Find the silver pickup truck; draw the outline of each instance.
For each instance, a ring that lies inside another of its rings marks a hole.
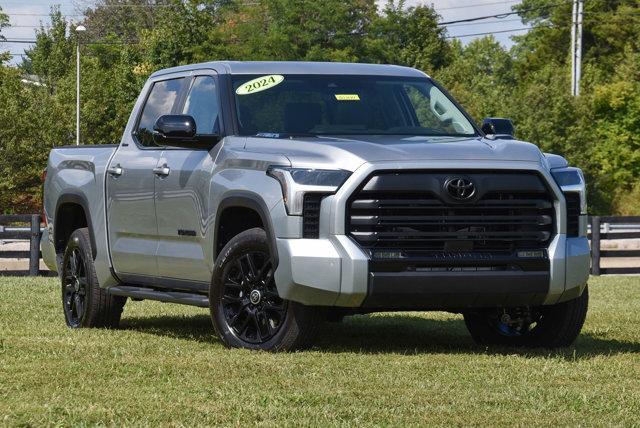
[[[227,346],[287,351],[309,345],[322,320],[381,311],[442,310],[461,313],[475,342],[495,345],[556,347],[571,345],[583,327],[588,301],[589,246],[587,241],[585,184],[582,173],[559,156],[542,153],[535,145],[515,140],[510,120],[489,118],[480,129],[447,92],[425,74],[412,68],[385,65],[285,62],[213,62],[167,69],[154,73],[145,84],[118,145],[58,147],[51,151],[47,168],[44,203],[47,225],[42,241],[43,260],[60,275],[64,316],[69,327],[117,327],[126,300],[153,300],[208,307],[216,334]]]

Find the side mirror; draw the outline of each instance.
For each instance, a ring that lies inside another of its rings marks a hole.
[[[494,136],[494,138],[501,139],[509,139],[513,138],[514,132],[514,128],[513,124],[511,120],[506,118],[484,118],[481,129],[485,134]]]
[[[160,146],[166,146],[183,148],[206,149],[212,148],[220,139],[220,135],[208,134],[206,135],[202,134],[198,135],[195,121],[193,117],[189,115],[163,115],[158,118],[154,126],[154,132],[153,136],[154,142]]]

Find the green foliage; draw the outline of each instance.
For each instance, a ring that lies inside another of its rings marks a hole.
[[[2,29],[9,26],[9,20],[8,16],[4,13],[2,11],[2,7],[0,7],[0,41],[6,40],[6,39],[2,34]],[[5,62],[9,60],[10,56],[9,52],[4,52],[0,51],[0,66]]]
[[[0,206],[2,211],[29,212],[38,203],[40,196],[40,180],[50,148],[66,141],[71,127],[59,120],[65,107],[57,102],[45,86],[26,85],[21,82],[21,75],[16,69],[0,66],[0,99],[3,100],[0,110],[0,169]]]
[[[381,15],[376,18],[372,36],[367,44],[376,58],[371,62],[378,62],[403,65],[417,68],[429,73],[433,73],[450,63],[451,47],[445,39],[445,29],[437,26],[438,16],[432,7],[421,6],[406,8],[404,0],[397,1],[389,0],[383,10]]]
[[[449,66],[436,75],[446,88],[454,94],[458,100],[476,120],[486,117],[490,117],[510,115],[512,111],[510,94],[516,82],[512,58],[492,36],[472,41],[465,48],[458,42],[452,43],[452,60]]]
[[[594,213],[640,213],[640,199],[627,196],[638,194],[640,170],[640,15],[636,0],[591,0],[585,3],[583,47],[583,78],[580,98],[570,96],[570,35],[571,3],[552,0],[524,0],[514,7],[533,30],[514,38],[517,44],[508,52],[492,37],[477,39],[464,46],[458,41],[446,39],[446,29],[437,25],[438,17],[432,6],[406,7],[405,0],[390,0],[379,9],[375,0],[256,0],[101,0],[84,11],[87,32],[78,37],[57,8],[51,10],[52,27],[38,30],[37,41],[20,67],[21,73],[33,75],[46,86],[21,85],[19,71],[4,65],[10,57],[0,52],[0,92],[5,105],[0,111],[0,210],[35,210],[39,199],[38,182],[39,170],[44,169],[48,148],[74,141],[75,103],[75,48],[80,41],[82,78],[81,134],[83,144],[117,143],[145,79],[156,69],[217,59],[260,60],[348,61],[398,64],[419,68],[443,83],[477,121],[489,116],[505,116],[514,119],[518,138],[538,144],[542,150],[564,155],[571,163],[584,169],[589,181],[590,210]],[[9,19],[0,11],[0,39]]]

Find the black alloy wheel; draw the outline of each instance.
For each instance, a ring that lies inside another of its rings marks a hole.
[[[226,244],[217,257],[209,291],[209,305],[212,323],[217,336],[227,347],[269,351],[290,351],[306,348],[312,343],[322,319],[323,310],[285,299],[279,294],[275,278],[275,267],[271,255],[272,247],[263,228],[254,228],[239,233]]]
[[[116,328],[119,323],[126,298],[111,295],[107,289],[101,287],[96,273],[92,255],[91,237],[87,228],[81,228],[74,231],[69,238],[62,259],[60,272],[62,305],[66,324],[72,328],[90,328],[94,327],[107,328]]]
[[[273,276],[272,262],[268,254],[261,251],[252,251],[237,255],[225,268],[222,277],[223,286],[221,304],[225,319],[233,334],[241,340],[248,343],[257,344],[266,342],[276,335],[284,322],[287,310],[287,303],[279,297]]]
[[[63,268],[63,283],[62,296],[64,309],[68,323],[72,327],[79,327],[81,323],[87,307],[86,302],[88,281],[86,265],[80,248],[78,247],[73,249],[67,258]]]
[[[532,334],[542,319],[542,314],[538,311],[533,311],[529,308],[525,307],[520,308],[498,309],[488,315],[487,321],[491,328],[495,330],[497,334],[508,337],[521,337]]]
[[[588,309],[589,293],[586,284],[581,295],[574,299],[552,305],[546,305],[535,307],[527,307],[496,309],[487,309],[471,310],[463,314],[465,323],[474,341],[479,344],[488,345],[555,348],[564,347],[572,345],[578,336],[584,324]]]

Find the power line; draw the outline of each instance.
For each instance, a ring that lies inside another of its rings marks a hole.
[[[524,13],[531,11],[553,8],[570,4],[566,2],[562,2],[560,3],[552,4],[540,7],[526,9],[518,11],[508,12],[500,14],[489,15],[463,19],[451,21],[441,22],[436,25],[443,26],[451,24],[473,22],[479,20],[494,18],[501,19],[508,16]]]
[[[140,43],[135,41],[111,42],[96,40],[98,41],[90,41],[80,43],[83,45],[139,45]],[[0,43],[11,43],[30,44],[34,44],[38,42],[33,39],[6,39],[4,40],[0,40]]]
[[[0,40],[0,43],[18,43],[31,44],[36,43],[36,40],[20,40],[10,39],[6,39],[4,40]]]
[[[507,30],[503,30],[487,32],[476,33],[468,34],[453,36],[448,36],[446,37],[447,39],[467,37],[476,36],[488,35],[501,33],[516,32],[521,31],[530,30],[534,28],[551,28],[551,26],[539,26],[535,27],[526,27],[515,29]]]
[[[42,28],[40,27],[46,28],[50,28],[53,26],[49,25],[13,25],[11,24],[7,27],[5,27],[5,31],[6,30],[14,28]]]
[[[460,6],[455,6],[437,9],[436,11],[438,11],[460,9],[475,7],[479,7],[493,5],[499,5],[503,4],[516,3],[522,1],[520,0],[507,0],[505,1],[501,1],[489,3],[479,3]]]
[[[509,22],[522,22],[521,18],[516,18],[512,19],[507,19],[495,21],[483,22],[474,23],[473,25],[482,25],[495,24],[499,24]],[[455,24],[447,25],[448,28],[453,27],[466,26],[469,24],[467,23],[457,23],[459,24]]]
[[[50,13],[13,13],[5,11],[2,12],[4,13],[10,17],[13,16],[46,16],[46,17],[50,16]],[[60,16],[65,17],[82,17],[86,15],[82,14],[63,14]]]

